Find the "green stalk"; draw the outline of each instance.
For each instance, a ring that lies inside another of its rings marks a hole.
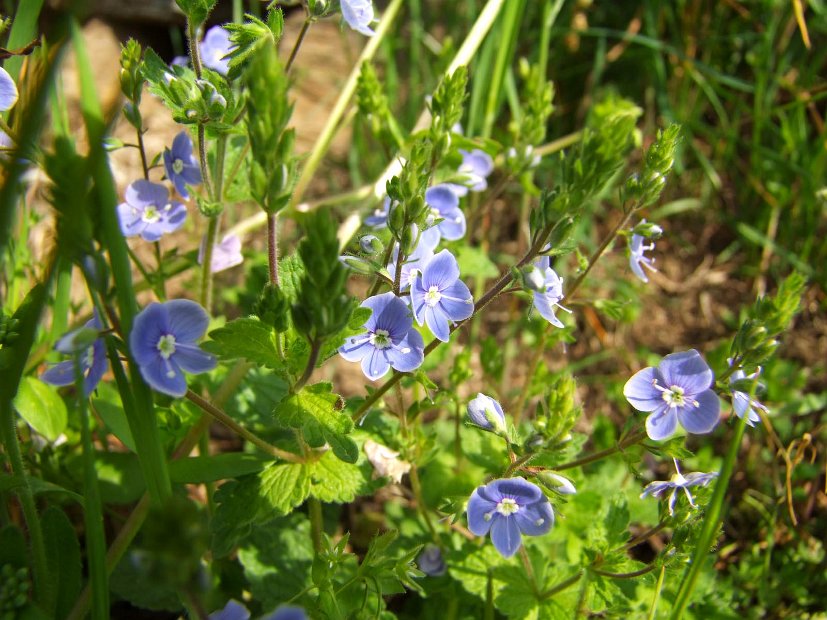
[[[100,492],[95,465],[95,455],[91,437],[90,422],[84,388],[84,379],[78,354],[74,364],[75,374],[75,386],[78,397],[78,411],[80,416],[84,474],[84,515],[86,547],[92,598],[92,606],[91,613],[93,620],[107,620],[109,616],[109,590],[106,566],[106,548]]]
[[[314,551],[318,554],[322,551],[323,518],[321,502],[316,497],[310,497],[307,501],[308,509],[311,525],[311,534]]]
[[[81,109],[86,127],[90,151],[89,155],[90,169],[95,180],[93,206],[97,209],[101,228],[101,242],[108,253],[117,300],[121,334],[127,341],[137,309],[137,304],[131,276],[131,269],[125,240],[121,231],[116,208],[118,197],[106,153],[102,145],[106,124],[94,82],[94,74],[79,24],[72,19],[70,29],[73,46],[76,54],[81,96]],[[128,419],[136,444],[136,449],[149,493],[159,503],[171,496],[172,490],[167,468],[166,457],[159,435],[152,394],[140,374],[137,364],[129,363],[130,387],[120,389]],[[135,402],[131,416],[127,401]]]
[[[496,38],[497,50],[493,74],[486,76],[486,88],[488,92],[481,136],[485,138],[490,137],[500,104],[502,100],[503,90],[502,86],[508,66],[508,61],[513,55],[513,51],[525,6],[525,0],[510,0],[506,6],[505,13],[500,23],[500,30]]]
[[[722,513],[728,485],[734,469],[741,443],[747,424],[748,417],[744,416],[738,420],[734,437],[720,471],[712,498],[702,522],[702,529],[695,548],[693,556],[687,567],[682,580],[669,619],[679,620],[689,603],[699,575],[713,542],[722,520]]]
[[[27,0],[17,3],[17,9],[9,35],[7,45],[8,49],[16,49],[24,46],[37,37],[38,29],[38,19],[45,0]],[[16,83],[24,58],[19,56],[12,56],[5,61],[4,68]]]

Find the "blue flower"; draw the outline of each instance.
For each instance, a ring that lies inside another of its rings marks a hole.
[[[186,218],[186,208],[182,203],[169,200],[169,192],[165,186],[141,179],[130,184],[125,191],[125,203],[118,205],[118,214],[123,234],[128,237],[139,235],[146,241],[157,241],[166,233],[174,232],[182,226]]]
[[[217,273],[241,264],[244,259],[241,251],[242,243],[240,237],[234,234],[228,234],[222,238],[222,240],[213,247],[213,252],[211,260],[211,273]],[[197,260],[199,264],[203,264],[203,258],[206,247],[206,235],[202,240]]]
[[[371,36],[376,33],[369,27],[374,20],[374,11],[371,0],[341,0],[341,9],[343,18],[352,29],[367,36]]]
[[[196,343],[202,338],[208,326],[209,318],[204,309],[195,302],[187,300],[174,300],[163,303],[152,303],[135,317],[130,337],[130,349],[143,377],[152,388],[167,395],[178,397],[185,395],[188,389],[183,371],[196,374],[208,371],[215,367],[217,359],[203,351]]]
[[[743,418],[746,414],[748,426],[754,426],[755,422],[760,422],[761,418],[755,409],[768,413],[768,408],[756,400],[750,397],[749,393],[732,388],[732,403],[733,409],[738,417]],[[742,380],[755,380],[760,373],[760,367],[753,373],[747,376],[742,369],[735,370],[730,377],[730,384],[731,386]]]
[[[193,143],[186,131],[180,131],[173,140],[172,149],[165,149],[163,155],[164,165],[167,177],[174,185],[179,194],[185,199],[190,198],[186,185],[197,185],[202,183],[202,178],[200,166],[193,153]]]
[[[391,292],[367,298],[360,306],[372,309],[372,314],[364,326],[365,332],[347,339],[338,352],[348,361],[361,361],[362,372],[371,380],[379,379],[392,367],[401,372],[409,372],[419,367],[424,359],[424,343],[421,335],[413,326],[413,321],[408,306]]]
[[[636,410],[650,413],[646,420],[647,435],[655,441],[669,438],[676,430],[678,421],[689,433],[702,434],[711,432],[718,423],[720,415],[720,402],[714,391],[710,389],[713,383],[713,373],[696,349],[667,355],[657,367],[648,367],[636,373],[624,386],[624,395]]]
[[[4,112],[10,110],[16,103],[18,99],[18,91],[14,81],[6,70],[0,67],[0,112]]]
[[[491,533],[491,539],[498,552],[506,558],[513,556],[522,544],[521,535],[535,536],[547,533],[554,525],[554,515],[551,504],[538,486],[519,477],[495,480],[476,489],[469,500],[467,508],[469,530],[476,535],[481,536]]]
[[[718,476],[717,472],[704,473],[696,472],[688,473],[685,477],[680,471],[677,461],[673,459],[676,470],[670,481],[655,481],[647,485],[640,497],[644,498],[648,496],[659,498],[662,494],[671,489],[668,505],[669,514],[673,516],[676,499],[676,494],[678,489],[682,489],[685,493],[690,505],[694,508],[696,508],[691,494],[687,487],[696,486],[706,486],[712,480]]]
[[[251,614],[247,608],[242,604],[232,598],[227,603],[223,609],[210,613],[208,617],[211,620],[249,620]]]
[[[564,298],[563,289],[563,281],[550,266],[550,261],[549,257],[542,257],[535,262],[535,266],[541,273],[543,281],[541,289],[533,293],[534,306],[543,318],[553,325],[561,328],[565,326],[555,315],[555,307],[559,308],[567,312],[571,311],[558,303]]]
[[[467,412],[469,420],[475,425],[483,429],[495,432],[501,432],[505,430],[505,415],[499,402],[492,398],[479,392],[476,397],[470,401],[467,407]]]
[[[429,226],[421,235],[431,247],[435,247],[440,237],[449,240],[457,240],[463,237],[466,231],[466,220],[464,214],[459,207],[459,198],[448,184],[440,184],[426,190],[425,200],[431,211],[428,217]],[[435,225],[431,225],[438,219],[442,219]]]
[[[95,338],[91,345],[83,344],[79,351],[74,341],[82,339],[88,342],[88,332],[101,330],[102,326],[96,314],[94,317],[85,323],[84,327],[72,331],[63,336],[55,345],[55,349],[67,354],[80,353],[80,362],[82,374],[84,378],[84,395],[88,397],[94,390],[107,370],[108,365],[104,343],[101,338]],[[55,364],[45,371],[40,377],[44,382],[57,386],[73,385],[75,381],[75,360],[69,360]]]
[[[229,32],[221,26],[214,26],[207,31],[199,47],[201,56],[201,61],[204,66],[215,71],[221,75],[226,76],[229,70],[229,60],[224,57],[231,52],[233,46],[230,40]]]
[[[425,545],[422,551],[416,560],[418,568],[428,576],[437,577],[444,575],[447,567],[440,548],[434,544],[430,543]]]
[[[644,245],[643,243],[644,239],[643,235],[633,234],[629,246],[629,259],[630,267],[634,274],[644,283],[648,283],[648,278],[645,273],[643,266],[654,272],[658,271],[653,267],[654,259],[644,256],[644,252],[653,250],[655,246],[654,242]]]
[[[448,250],[442,250],[431,259],[413,281],[411,288],[411,299],[414,316],[419,324],[427,324],[435,337],[444,342],[448,341],[450,333],[450,325],[457,321],[465,320],[471,316],[474,309],[473,300],[469,289],[459,278],[459,269],[456,259]]]
[[[459,172],[467,177],[466,184],[471,191],[478,192],[484,191],[488,187],[487,182],[487,178],[492,172],[494,168],[494,162],[490,155],[484,151],[477,149],[470,151],[460,149],[459,153],[463,156],[463,161],[458,170]]]
[[[434,256],[433,249],[421,240],[410,256],[406,256],[401,268],[400,290],[406,290],[411,286],[426,264],[428,264]],[[393,252],[392,260],[387,266],[388,273],[390,274],[391,278],[395,278],[397,260],[400,246],[396,245]]]
[[[304,609],[298,606],[286,605],[280,605],[275,611],[268,615],[262,617],[261,620],[308,620],[308,617]]]

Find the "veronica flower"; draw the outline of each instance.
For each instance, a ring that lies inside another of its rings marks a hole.
[[[648,278],[642,266],[656,273],[657,270],[653,267],[654,259],[645,256],[643,252],[653,250],[655,246],[654,242],[644,245],[644,236],[633,233],[629,247],[629,259],[630,267],[634,274],[644,283],[648,283]]]
[[[165,149],[163,155],[164,165],[167,177],[174,185],[179,194],[186,199],[190,197],[186,185],[197,185],[203,182],[199,163],[193,153],[193,143],[186,131],[182,131],[174,138],[171,149]]]
[[[446,564],[441,551],[439,547],[432,543],[426,544],[416,561],[418,568],[428,576],[437,577],[444,575],[447,569]]]
[[[6,70],[0,67],[0,112],[5,112],[11,109],[16,103],[18,99],[18,90],[14,81]]]
[[[94,390],[107,370],[108,365],[104,343],[101,338],[95,338],[92,344],[87,344],[91,332],[102,330],[102,326],[96,314],[93,318],[86,322],[83,327],[72,331],[61,337],[55,345],[55,349],[65,354],[79,354],[79,360],[84,386],[84,395],[88,397]],[[55,386],[67,386],[75,383],[75,359],[57,363],[45,371],[40,377],[42,381]]]
[[[360,361],[363,372],[369,379],[375,380],[383,376],[392,367],[401,372],[409,372],[419,367],[424,359],[424,343],[422,337],[414,327],[408,306],[391,292],[367,298],[360,306],[372,309],[372,314],[364,326],[365,332],[356,336],[347,338],[345,343],[339,350],[340,355],[350,362]]]
[[[488,187],[487,182],[487,178],[492,172],[494,168],[494,162],[490,155],[484,151],[479,149],[468,151],[460,149],[459,153],[463,156],[463,161],[458,170],[459,172],[467,177],[466,183],[471,191],[478,192],[484,191]]]
[[[141,179],[130,184],[125,191],[125,203],[118,205],[118,212],[122,233],[128,237],[139,235],[146,241],[157,241],[166,233],[174,232],[182,226],[186,218],[186,207],[180,202],[169,200],[169,192],[165,186]]]
[[[467,510],[469,530],[476,535],[483,536],[490,532],[492,542],[499,553],[507,558],[513,556],[522,544],[521,535],[542,535],[550,530],[554,522],[554,515],[551,504],[538,486],[519,477],[495,480],[476,489],[469,500]]]
[[[390,448],[371,439],[367,439],[363,447],[369,461],[374,469],[374,477],[388,477],[395,483],[401,483],[402,477],[410,471],[411,467],[411,463],[399,459],[400,453]]]
[[[434,256],[433,249],[421,240],[412,253],[406,257],[401,267],[400,290],[407,290],[421,273],[423,269],[431,260]],[[393,279],[395,276],[399,252],[398,243],[394,248],[391,262],[387,266],[388,272]]]
[[[696,349],[667,355],[657,367],[648,367],[636,373],[624,386],[624,395],[636,410],[650,413],[646,420],[647,435],[654,440],[661,440],[669,437],[675,432],[678,422],[690,433],[702,434],[711,432],[718,423],[720,414],[720,401],[712,388],[713,382],[713,373]]]
[[[241,603],[231,598],[226,604],[224,608],[211,613],[208,616],[209,620],[249,620],[251,614],[249,610]]]
[[[414,316],[420,325],[427,324],[435,337],[444,342],[449,341],[450,327],[454,322],[467,319],[472,315],[474,307],[472,297],[467,285],[459,279],[459,268],[455,257],[447,250],[442,250],[427,263],[411,285],[411,299]]]
[[[471,423],[485,430],[496,432],[501,432],[505,430],[505,415],[499,402],[492,398],[482,393],[478,393],[477,397],[470,401],[467,407],[467,411],[468,417]]]
[[[424,241],[435,248],[440,237],[449,240],[457,240],[463,237],[466,231],[466,220],[464,214],[459,207],[459,198],[448,184],[440,184],[426,190],[425,200],[431,211],[428,217],[429,227],[421,233]],[[439,223],[432,225],[437,219],[442,219]]]
[[[233,46],[230,40],[229,32],[221,26],[214,26],[207,31],[199,47],[203,66],[213,70],[222,75],[226,76],[229,70],[229,60],[224,58],[232,50]]]
[[[376,33],[370,28],[370,24],[374,21],[374,11],[371,0],[341,0],[341,7],[342,15],[347,24],[354,30],[369,37]]]
[[[386,226],[391,202],[391,198],[386,196],[383,201],[382,206],[375,208],[371,215],[365,218],[364,223],[369,226],[377,228],[382,228]]]
[[[208,326],[209,318],[205,310],[195,302],[187,300],[173,300],[163,303],[152,303],[139,313],[135,318],[130,336],[130,349],[143,377],[152,388],[167,395],[178,397],[186,395],[187,387],[184,371],[195,374],[212,370],[216,364],[215,357],[205,352],[196,344],[203,336]]]
[[[685,493],[691,507],[696,508],[691,494],[687,487],[696,486],[706,486],[712,480],[718,476],[717,472],[704,473],[696,472],[688,473],[685,477],[680,471],[677,460],[673,459],[676,472],[669,481],[655,481],[647,485],[640,497],[644,498],[650,495],[659,499],[662,494],[671,489],[668,505],[669,514],[673,515],[677,497],[676,496],[678,489],[682,489]]]
[[[541,316],[554,326],[562,328],[565,325],[555,316],[555,307],[559,308],[567,312],[572,312],[558,303],[564,298],[563,289],[563,281],[550,266],[550,259],[546,256],[539,259],[535,264],[536,268],[541,271],[543,279],[543,284],[541,288],[533,293],[533,298],[534,306]]]
[[[770,412],[768,408],[756,400],[751,397],[749,393],[732,388],[732,403],[733,409],[738,417],[743,418],[746,414],[748,426],[754,426],[755,422],[760,422],[761,418],[756,410],[760,410],[766,413]],[[752,380],[757,378],[761,371],[760,367],[753,373],[747,376],[742,369],[735,370],[730,377],[730,387],[743,379]]]
[[[241,264],[244,260],[241,251],[241,239],[236,234],[230,234],[223,237],[221,241],[214,246],[211,261],[211,272],[216,273]],[[198,264],[203,264],[203,256],[205,251],[206,237],[204,237],[199,249],[198,260]]]
[[[261,618],[261,620],[308,620],[308,617],[304,609],[298,606],[286,605],[281,605],[272,613]]]

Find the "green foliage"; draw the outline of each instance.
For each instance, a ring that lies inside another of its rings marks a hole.
[[[46,384],[39,380],[31,377],[24,377],[20,384],[17,394],[14,400],[14,408],[31,427],[50,441],[54,441],[66,429],[68,422],[68,415],[66,406],[54,387]]]
[[[311,447],[320,447],[326,443],[330,445],[335,455],[347,463],[355,463],[358,457],[358,446],[348,435],[353,429],[353,423],[349,416],[342,411],[343,403],[340,397],[332,392],[332,386],[328,383],[319,383],[302,388],[299,392],[290,395],[276,407],[274,413],[276,420],[280,425],[300,431],[303,438]]]
[[[450,147],[450,135],[455,124],[459,122],[462,116],[468,78],[466,67],[459,67],[453,74],[444,76],[434,91],[430,102],[431,122],[429,137],[432,150],[432,161],[438,163],[445,157]]]
[[[203,348],[225,360],[246,359],[256,364],[273,369],[279,369],[284,367],[284,363],[276,347],[276,335],[273,329],[259,319],[253,318],[240,318],[229,322],[224,326],[209,333],[211,340],[204,343]]]
[[[202,24],[207,18],[216,4],[217,0],[175,0],[177,5],[184,13],[189,21],[196,25]]]
[[[80,547],[73,524],[64,512],[59,507],[51,506],[42,514],[42,523],[51,578],[56,592],[55,601],[54,617],[63,618],[68,616],[81,589],[82,581],[82,567]]]
[[[251,14],[245,14],[246,21],[240,24],[236,23],[228,23],[223,26],[230,34],[230,40],[233,46],[229,58],[229,76],[232,80],[241,74],[247,61],[260,52],[261,48],[273,45],[278,45],[284,30],[284,18],[281,9],[277,7],[268,10],[266,22]]]
[[[143,123],[140,110],[140,105],[143,88],[145,82],[142,72],[142,47],[135,39],[130,39],[122,45],[120,61],[121,70],[120,75],[121,92],[130,103],[123,108],[124,116],[133,127],[139,131],[143,131]]]
[[[289,81],[282,64],[277,55],[275,43],[272,36],[259,44],[255,50],[248,53],[249,58],[243,81],[246,91],[247,120],[246,125],[252,159],[248,171],[251,194],[261,208],[271,214],[276,213],[287,205],[291,197],[295,174],[296,163],[293,155],[294,129],[286,129],[293,109],[287,98]]]
[[[388,99],[383,91],[375,70],[370,62],[366,61],[362,65],[357,84],[356,96],[359,113],[368,121],[371,132],[381,143],[392,148],[401,148],[403,142],[399,127],[389,107]]]

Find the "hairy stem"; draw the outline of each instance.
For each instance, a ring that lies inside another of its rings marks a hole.
[[[306,365],[305,369],[302,375],[293,386],[290,392],[295,393],[302,389],[310,378],[316,367],[323,342],[323,340],[315,339],[311,343],[311,348]]]
[[[303,42],[306,35],[312,22],[312,18],[308,15],[305,19],[296,41],[285,66],[285,73],[289,73],[291,67]]]
[[[314,551],[318,554],[322,551],[323,516],[321,503],[316,497],[310,497],[307,501],[308,511],[311,524],[311,534]]]

